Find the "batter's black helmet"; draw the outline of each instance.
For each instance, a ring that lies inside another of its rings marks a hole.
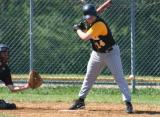
[[[9,50],[8,46],[5,44],[0,44],[0,52],[5,52]]]
[[[97,12],[95,6],[92,4],[87,4],[83,6],[83,10],[84,18],[87,18],[89,16],[97,16]]]

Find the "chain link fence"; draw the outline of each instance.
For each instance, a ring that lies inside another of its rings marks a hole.
[[[6,43],[10,48],[10,65],[13,74],[17,74],[21,77],[23,77],[23,74],[28,74],[30,67],[30,44],[32,43],[33,47],[32,48],[33,59],[32,63],[33,69],[37,70],[40,73],[46,75],[45,77],[50,77],[59,76],[64,79],[70,77],[78,77],[85,74],[87,64],[91,50],[90,42],[82,42],[79,38],[74,32],[72,27],[74,23],[79,22],[82,18],[82,5],[80,1],[76,0],[9,0],[2,0],[0,3],[1,7],[0,18],[0,43]],[[147,77],[156,78],[160,77],[160,35],[159,31],[160,27],[160,4],[159,0],[139,0],[135,2],[136,6],[136,17],[135,15],[136,23],[136,34],[135,43],[136,47],[135,54],[136,61],[135,62],[136,66],[135,67],[137,77],[143,76]],[[125,75],[131,75],[131,0],[112,0],[112,6],[100,16],[107,21],[112,31],[114,39],[116,40],[120,47],[123,66]],[[95,4],[97,7],[106,0],[88,0],[88,2]],[[111,74],[106,68],[102,74],[106,77]],[[32,19],[30,16],[30,7],[32,7]],[[29,24],[32,24],[32,32],[30,32]],[[32,34],[32,40],[29,39]],[[30,1],[33,3],[30,6]]]

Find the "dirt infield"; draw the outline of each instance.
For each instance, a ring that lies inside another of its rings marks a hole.
[[[67,108],[71,105],[68,103],[59,102],[55,103],[27,103],[17,102],[18,109],[16,110],[0,110],[0,113],[4,114],[2,115],[7,115],[13,117],[149,117],[153,116],[156,117],[160,117],[160,106],[152,105],[134,105],[134,113],[132,114],[128,114],[124,112],[124,110],[125,106],[122,104],[113,104],[91,103],[87,103],[86,109],[82,110],[72,111],[67,111]]]

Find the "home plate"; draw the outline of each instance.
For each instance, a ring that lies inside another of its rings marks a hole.
[[[83,112],[88,110],[59,110],[59,112]]]

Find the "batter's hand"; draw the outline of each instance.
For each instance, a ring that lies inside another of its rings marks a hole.
[[[79,28],[80,30],[79,24],[74,24],[73,26],[73,30],[76,32]]]
[[[74,25],[73,27],[74,31],[77,31],[78,29],[83,30],[83,31],[87,29],[85,23],[81,21],[80,23]]]
[[[82,21],[78,24],[80,29],[82,30],[86,30],[87,28],[86,27],[86,23],[85,25],[84,21]]]

